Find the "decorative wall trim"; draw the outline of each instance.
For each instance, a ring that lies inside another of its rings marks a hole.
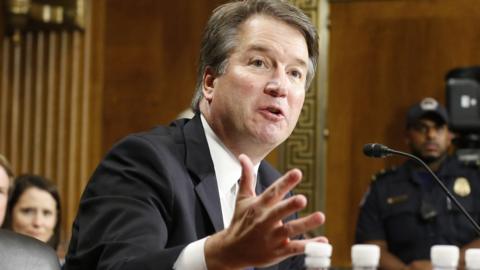
[[[85,26],[85,0],[57,0],[53,1],[49,0],[3,0],[5,3],[5,32],[7,36],[11,36],[13,40],[17,43],[21,41],[22,34],[33,31],[70,31],[83,30]]]
[[[317,211],[325,211],[325,189],[326,182],[325,178],[326,158],[326,144],[324,135],[326,131],[327,72],[328,34],[328,0],[295,0],[290,1],[302,9],[311,19],[319,31],[320,43],[320,49],[319,62],[316,76],[309,89],[306,94],[304,106],[297,125],[289,139],[280,146],[279,151],[279,163],[281,171],[286,171],[293,168],[299,168],[303,173],[303,180],[294,192],[304,194],[308,200],[308,207],[300,213],[303,215]],[[323,228],[320,228],[313,233],[317,235],[323,233]]]

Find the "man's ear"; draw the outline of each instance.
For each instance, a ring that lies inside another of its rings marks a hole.
[[[213,97],[214,87],[215,89],[215,83],[216,77],[211,67],[207,67],[205,70],[203,77],[203,95],[205,99],[208,103],[210,103]]]
[[[452,140],[456,138],[458,136],[456,134],[449,130],[448,132],[448,136],[449,140]]]
[[[449,130],[448,129],[447,138],[448,142],[448,146],[449,146],[453,143],[451,142],[456,138],[456,134]]]

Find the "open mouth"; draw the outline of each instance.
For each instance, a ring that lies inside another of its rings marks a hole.
[[[284,113],[280,107],[274,106],[268,106],[264,107],[260,110],[264,117],[272,121],[279,121],[284,118]]]
[[[268,111],[273,114],[280,116],[284,115],[283,114],[283,111],[282,113],[281,109],[274,107],[268,107],[267,110]]]

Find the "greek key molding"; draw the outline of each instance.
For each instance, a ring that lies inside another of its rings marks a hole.
[[[322,111],[320,99],[326,97],[325,93],[321,92],[319,80],[314,79],[306,95],[302,112],[296,127],[289,138],[280,147],[279,163],[281,171],[286,171],[293,168],[297,168],[301,170],[303,174],[303,180],[299,186],[295,189],[295,193],[305,195],[309,202],[306,209],[299,214],[304,215],[319,210],[324,211],[324,193],[325,185],[321,170],[324,166],[320,164],[323,160],[321,156],[325,152],[322,148],[323,139],[322,132],[324,123],[320,123],[325,120],[320,118]],[[290,2],[302,9],[311,19],[314,24],[320,29],[319,7],[322,0],[291,0]],[[321,234],[323,229],[318,229],[314,234]],[[319,70],[317,70],[317,78],[319,77]]]

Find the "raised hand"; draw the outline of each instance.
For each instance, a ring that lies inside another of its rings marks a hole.
[[[311,241],[322,242],[327,242],[325,236],[306,240],[291,240],[292,237],[299,235],[317,227],[324,223],[325,217],[320,211],[284,224],[283,219],[306,207],[307,201],[304,195],[296,195],[284,200],[285,195],[290,191],[301,181],[302,175],[300,170],[296,169],[291,170],[281,177],[260,195],[255,196],[254,185],[253,165],[249,158],[242,154],[239,158],[242,168],[242,174],[236,202],[235,212],[230,227],[210,237],[205,243],[205,253],[208,269],[242,269],[249,266],[264,267],[274,264],[288,257],[302,253],[306,243]]]

